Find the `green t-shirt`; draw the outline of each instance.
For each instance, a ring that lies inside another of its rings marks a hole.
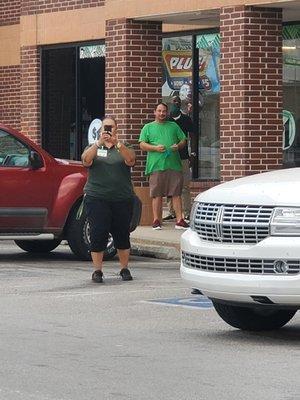
[[[170,149],[172,145],[186,139],[184,132],[181,129],[175,122],[167,121],[160,123],[154,121],[145,125],[142,129],[139,139],[139,142],[144,142],[153,145],[164,145],[166,150],[163,153],[155,151],[147,151],[146,169],[145,173],[148,175],[156,171],[164,171],[169,169],[178,171],[182,171],[182,166],[180,156],[178,151],[173,151]]]
[[[89,173],[87,182],[84,188],[84,191],[87,195],[105,200],[114,201],[119,201],[129,199],[133,197],[133,189],[131,179],[130,167],[125,164],[124,159],[115,147],[109,149],[104,146],[102,148],[97,150],[97,155],[94,160],[92,165],[89,168]]]

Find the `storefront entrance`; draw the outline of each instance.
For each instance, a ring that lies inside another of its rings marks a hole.
[[[77,46],[58,48],[49,48],[43,49],[42,56],[42,143],[44,148],[55,157],[78,160],[88,141],[88,129],[91,121],[97,118],[102,119],[105,111],[105,50],[104,45]]]

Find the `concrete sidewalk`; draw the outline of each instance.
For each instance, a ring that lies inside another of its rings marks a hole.
[[[180,237],[186,230],[175,230],[175,221],[170,222],[164,222],[161,230],[153,230],[151,226],[139,226],[135,231],[131,233],[131,250],[132,254],[136,255],[154,257],[164,259],[180,259]]]

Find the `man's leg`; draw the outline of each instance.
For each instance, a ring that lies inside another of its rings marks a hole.
[[[161,222],[162,218],[162,197],[153,197],[152,201],[153,219],[154,221],[157,220]]]
[[[182,217],[182,207],[181,196],[173,196],[172,199],[174,209],[176,217],[176,221],[178,222],[181,221]]]

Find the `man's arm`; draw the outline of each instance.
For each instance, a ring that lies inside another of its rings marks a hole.
[[[141,150],[145,151],[149,151],[164,152],[165,150],[165,146],[161,145],[152,145],[148,143],[142,141],[141,140],[140,145]]]
[[[181,140],[180,142],[171,146],[171,147],[173,151],[177,151],[183,148],[186,144],[186,140]]]

